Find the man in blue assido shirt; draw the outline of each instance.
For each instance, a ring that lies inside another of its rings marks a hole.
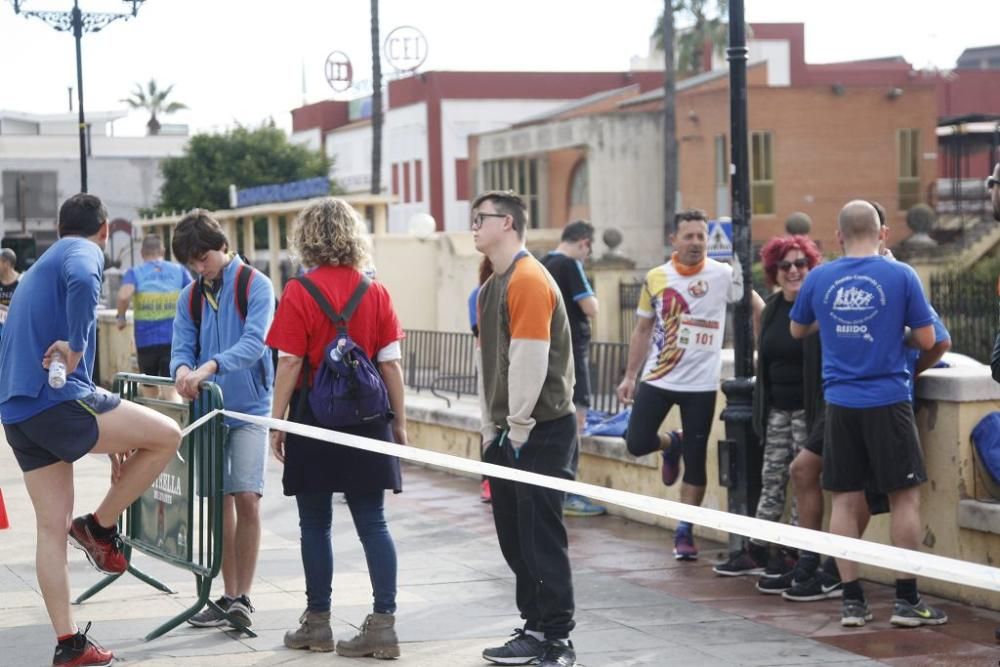
[[[106,574],[121,574],[128,566],[115,528],[122,512],[157,478],[176,451],[180,441],[179,425],[164,415],[95,387],[92,379],[95,356],[96,313],[104,263],[103,251],[108,237],[108,213],[99,198],[79,193],[62,204],[58,216],[59,238],[23,276],[11,301],[0,345],[0,415],[7,440],[20,467],[37,518],[37,579],[58,642],[53,665],[111,665],[112,653],[96,644],[74,624],[70,607],[66,541],[83,550],[92,564]],[[112,460],[112,486],[94,513],[70,520],[74,496],[73,463],[88,453],[108,454]],[[58,389],[49,386],[47,369],[57,353],[65,363],[66,383]]]
[[[860,199],[847,204],[839,213],[837,234],[845,253],[844,257],[816,268],[808,275],[790,315],[792,336],[802,338],[818,329],[823,349],[823,387],[827,405],[823,457],[823,487],[832,492],[833,502],[830,525],[831,533],[858,538],[859,519],[866,514],[865,484],[889,495],[891,532],[895,546],[918,550],[921,538],[919,487],[927,478],[910,400],[911,379],[903,340],[906,327],[911,330],[913,344],[926,351],[934,346],[933,316],[915,272],[905,264],[887,259],[879,254],[879,218],[873,205]],[[891,624],[909,627],[946,623],[947,615],[921,601],[914,578],[896,580],[896,598]],[[873,618],[859,583],[856,563],[838,559],[837,564],[843,580],[842,626],[860,627]]]

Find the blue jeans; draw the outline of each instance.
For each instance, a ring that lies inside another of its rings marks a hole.
[[[396,592],[397,562],[395,548],[384,517],[384,491],[344,494],[364,550],[374,594],[374,612],[379,613],[394,613],[396,609]],[[333,566],[333,553],[331,537],[332,515],[332,493],[301,494],[296,496],[300,520],[301,552],[306,582],[307,607],[309,611],[325,612],[331,609]]]

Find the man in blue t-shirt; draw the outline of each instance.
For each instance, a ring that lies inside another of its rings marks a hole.
[[[159,235],[149,234],[143,239],[141,252],[143,263],[126,271],[117,296],[117,324],[119,331],[127,326],[126,312],[134,298],[134,332],[139,370],[143,374],[162,377],[170,377],[171,340],[176,306],[181,289],[193,280],[187,270],[179,264],[165,260],[163,243]],[[178,396],[173,387],[161,387],[160,396],[168,400],[178,400]],[[152,390],[152,395],[156,395],[156,387],[143,387],[143,391]]]
[[[53,664],[109,665],[114,657],[78,629],[71,616],[66,541],[83,550],[92,564],[106,574],[122,574],[128,566],[116,528],[120,515],[157,478],[180,445],[180,429],[173,420],[149,408],[126,401],[95,386],[92,379],[95,358],[96,310],[101,288],[105,247],[109,232],[106,208],[96,196],[78,193],[62,204],[58,219],[59,238],[22,277],[12,299],[0,344],[0,415],[7,440],[22,472],[37,520],[37,580],[58,641]],[[112,460],[111,488],[93,513],[70,520],[74,502],[73,463],[88,453],[108,454]],[[47,368],[57,362],[65,364],[65,384],[50,386]]]
[[[858,538],[860,521],[867,513],[865,486],[889,495],[891,532],[895,546],[918,550],[921,537],[919,487],[927,478],[911,405],[912,378],[903,341],[907,328],[913,345],[927,351],[935,344],[933,316],[915,272],[910,267],[879,255],[880,231],[878,213],[870,203],[858,200],[850,202],[839,212],[837,236],[844,248],[844,257],[810,271],[791,313],[791,334],[800,339],[818,330],[823,348],[823,387],[827,404],[823,456],[823,487],[832,492],[833,502],[830,525],[831,533]],[[921,601],[914,577],[896,580],[896,598],[891,624],[910,627],[946,623],[947,615]],[[837,562],[843,581],[842,626],[860,627],[873,618],[859,583],[857,564],[839,558]]]

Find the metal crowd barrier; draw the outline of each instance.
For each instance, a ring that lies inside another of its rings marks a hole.
[[[196,580],[197,599],[194,604],[147,635],[146,640],[155,639],[188,620],[208,604],[213,580],[221,572],[223,543],[223,448],[227,431],[223,417],[220,413],[185,436],[180,448],[180,458],[174,457],[150,488],[129,507],[118,523],[125,555],[129,562],[127,572],[144,582],[164,592],[175,593],[169,587],[141,571],[132,564],[133,551],[138,552],[192,573]],[[141,396],[139,386],[155,387],[172,386],[172,379],[120,372],[115,378],[114,391],[125,399],[154,409],[176,420],[183,429],[201,417],[224,406],[220,388],[213,383],[204,383],[196,401],[181,403]],[[75,602],[80,604],[123,576],[119,574],[108,576],[83,593]],[[234,622],[236,628],[251,637],[257,636],[251,631]]]

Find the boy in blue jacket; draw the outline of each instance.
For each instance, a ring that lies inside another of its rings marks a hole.
[[[212,381],[221,387],[226,409],[261,416],[270,416],[273,388],[273,366],[263,341],[274,315],[274,290],[269,278],[242,262],[229,248],[229,242],[218,222],[205,211],[197,208],[181,219],[173,233],[172,248],[177,260],[188,267],[198,279],[181,290],[174,320],[170,369],[178,394],[191,400],[197,397],[201,382]],[[217,627],[231,624],[220,610],[246,628],[251,625],[253,608],[249,598],[259,550],[261,527],[259,507],[263,490],[269,436],[265,427],[226,418],[228,430],[224,451],[223,556],[222,572],[225,590],[221,598],[188,621],[196,627]],[[237,294],[240,274],[249,271],[246,294]],[[245,313],[238,303],[245,298]]]

